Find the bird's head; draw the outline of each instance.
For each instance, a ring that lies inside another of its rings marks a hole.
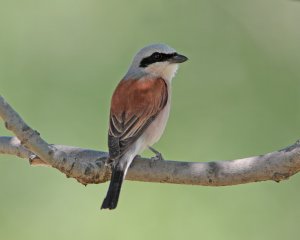
[[[127,74],[126,74],[125,78],[132,78],[136,77],[138,78],[144,75],[151,75],[164,78],[166,80],[171,80],[175,74],[177,70],[179,62],[180,64],[188,60],[188,58],[184,56],[177,53],[175,49],[172,48],[165,44],[154,44],[145,47],[140,50],[135,56]]]

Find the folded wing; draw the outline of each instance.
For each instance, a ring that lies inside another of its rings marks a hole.
[[[164,80],[160,78],[154,79],[130,80],[122,80],[117,87],[113,95],[111,104],[109,128],[108,141],[109,151],[110,157],[112,160],[120,158],[128,149],[144,132],[166,105],[168,98],[167,84]]]

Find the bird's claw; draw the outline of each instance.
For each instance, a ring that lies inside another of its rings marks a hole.
[[[149,150],[153,152],[154,154],[155,152],[155,156],[150,159],[153,161],[158,161],[156,160],[163,161],[164,159],[161,153],[153,148],[149,146],[149,148],[148,146]]]
[[[105,162],[105,164],[104,162],[105,167],[110,167],[111,168],[113,164],[113,160],[112,160],[108,158]]]
[[[153,166],[156,162],[163,161],[164,161],[164,160],[161,153],[156,154],[153,158],[152,156],[150,159],[150,166],[153,167]]]
[[[164,161],[164,159],[161,153],[154,149],[155,148],[149,147],[150,150],[154,153],[155,153],[155,156],[150,158],[150,166],[152,167],[155,162],[160,161]]]
[[[164,159],[161,153],[155,153],[157,154],[153,157],[151,157],[151,161],[164,161]]]

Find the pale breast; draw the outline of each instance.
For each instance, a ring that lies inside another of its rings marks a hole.
[[[175,74],[178,67],[177,64],[174,64],[165,69],[164,77],[166,81],[168,88],[168,98],[166,106],[162,109],[158,116],[155,119],[149,126],[145,131],[138,141],[137,141],[135,145],[135,149],[137,153],[141,153],[143,151],[149,146],[151,146],[158,141],[161,137],[165,129],[169,116],[171,101],[171,83],[172,79]]]
[[[170,95],[167,103],[163,110],[162,110],[156,118],[149,126],[142,136],[142,140],[143,144],[141,144],[141,148],[139,152],[141,152],[147,148],[147,147],[152,145],[158,141],[161,137],[164,131],[169,117],[170,107],[171,100],[170,97]]]

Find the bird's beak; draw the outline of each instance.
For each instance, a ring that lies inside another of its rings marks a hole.
[[[188,58],[186,56],[178,54],[175,55],[169,59],[169,62],[174,63],[182,63],[188,60]]]

